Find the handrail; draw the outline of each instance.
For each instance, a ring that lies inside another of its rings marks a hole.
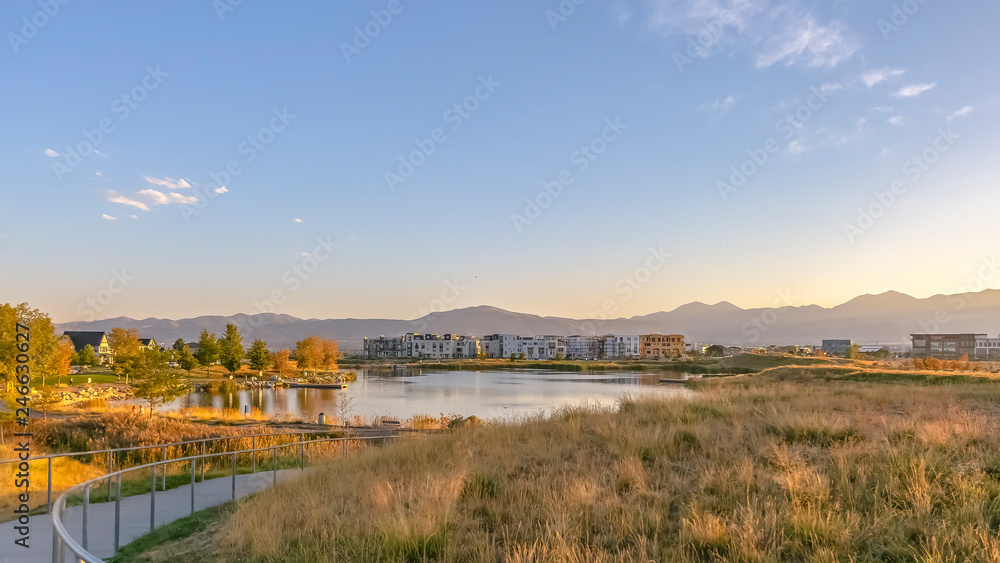
[[[22,461],[31,461],[61,457],[69,457],[98,454],[113,453],[128,451],[179,446],[204,442],[244,438],[290,435],[315,434],[333,433],[338,431],[332,430],[317,430],[313,431],[295,431],[270,433],[235,435],[206,438],[171,443],[140,446],[136,446],[80,452],[70,452],[33,456],[24,460],[18,459],[0,460],[0,464],[9,463],[18,463]]]
[[[235,500],[235,490],[237,458],[240,454],[253,454],[264,451],[273,451],[275,455],[273,464],[274,484],[277,478],[277,449],[300,446],[301,456],[301,469],[305,468],[305,445],[329,442],[344,442],[345,450],[348,442],[352,440],[356,441],[398,439],[400,435],[387,435],[385,436],[369,436],[326,438],[262,447],[230,452],[210,453],[180,458],[158,461],[117,471],[70,487],[59,496],[52,509],[53,532],[53,563],[62,563],[67,548],[80,560],[89,563],[103,563],[104,560],[90,553],[85,546],[88,542],[86,525],[88,518],[89,505],[88,500],[90,487],[106,479],[115,478],[117,483],[115,499],[116,506],[115,531],[115,554],[119,550],[118,537],[121,494],[121,476],[129,472],[152,468],[151,511],[150,516],[151,532],[154,528],[155,516],[155,495],[157,470],[158,466],[173,463],[190,462],[192,467],[191,500],[191,512],[194,513],[195,477],[196,460],[222,456],[233,456],[233,496]],[[66,529],[62,521],[62,513],[65,509],[68,497],[82,489],[84,492],[83,545],[75,540]]]
[[[50,513],[52,509],[52,475],[54,459],[64,457],[68,458],[100,454],[108,454],[108,472],[102,479],[108,479],[108,495],[110,499],[110,490],[111,484],[110,477],[112,470],[112,455],[123,452],[129,452],[153,449],[161,449],[165,461],[168,449],[173,447],[237,439],[254,439],[254,445],[257,438],[279,436],[300,436],[322,434],[331,434],[337,432],[336,430],[316,430],[314,431],[300,431],[278,432],[238,435],[204,438],[172,443],[106,449],[83,452],[71,452],[33,456],[24,460],[18,459],[0,460],[0,465],[8,463],[16,463],[44,460],[48,461],[48,470],[46,504],[47,509]]]

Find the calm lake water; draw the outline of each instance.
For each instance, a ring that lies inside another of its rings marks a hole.
[[[442,414],[474,415],[483,418],[505,418],[551,411],[559,406],[587,404],[613,405],[620,396],[645,394],[684,395],[691,392],[677,384],[661,384],[660,379],[683,379],[687,374],[666,372],[647,373],[637,372],[556,372],[544,370],[449,371],[411,370],[403,372],[357,370],[358,381],[349,385],[347,390],[311,389],[264,389],[246,390],[224,395],[217,393],[193,393],[164,406],[165,410],[194,406],[243,409],[248,405],[261,409],[268,414],[286,414],[314,421],[321,412],[335,418],[338,404],[344,396],[353,398],[352,414],[370,417],[383,416],[404,419],[420,414],[435,416]]]

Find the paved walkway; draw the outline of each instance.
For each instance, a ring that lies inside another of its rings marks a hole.
[[[50,515],[39,515],[31,517],[29,550],[13,544],[20,536],[14,529],[16,522],[0,523],[0,563],[48,563],[52,561],[52,521]],[[104,558],[113,556],[114,534],[114,502],[91,504],[89,514],[89,552]],[[125,497],[121,502],[120,544],[124,546],[136,538],[149,532],[150,516],[150,494]],[[158,491],[155,496],[156,523],[158,527],[190,514],[191,486],[187,485],[167,491]],[[197,483],[195,490],[195,509],[200,510],[227,502],[232,498],[232,477],[225,477]],[[236,479],[236,497],[243,497],[271,486],[274,477],[272,472],[265,471],[256,474],[238,475]],[[82,506],[68,508],[63,514],[63,522],[71,536],[82,545]],[[294,480],[302,475],[302,469],[286,469],[277,471],[278,483]],[[74,560],[67,550],[66,562]]]

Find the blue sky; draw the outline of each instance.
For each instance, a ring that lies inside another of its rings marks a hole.
[[[210,2],[7,1],[0,5],[3,134],[0,138],[0,301],[28,301],[62,321],[123,316],[181,317],[271,310],[303,317],[415,317],[426,311],[484,304],[548,316],[629,316],[670,309],[693,300],[770,307],[779,292],[795,295],[794,305],[835,305],[858,294],[897,290],[920,296],[1000,285],[1000,277],[982,268],[996,253],[1000,38],[993,30],[1000,8],[995,2],[705,0],[531,1],[430,3],[413,0],[332,3]]]

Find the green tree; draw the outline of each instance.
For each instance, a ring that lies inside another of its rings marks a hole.
[[[219,359],[219,354],[220,350],[218,341],[213,333],[209,333],[207,328],[200,333],[199,346],[196,357],[200,364],[206,366],[206,374],[209,375],[210,366]]]
[[[187,371],[190,377],[191,372],[199,366],[199,361],[191,352],[189,347],[186,344],[181,351],[178,360],[177,360],[181,368]]]
[[[860,345],[856,344],[852,344],[846,352],[846,359],[860,359],[862,356],[860,352]]]
[[[126,384],[128,384],[133,371],[135,360],[140,356],[142,349],[139,339],[137,330],[131,329],[113,328],[107,340],[112,352],[112,371],[120,378],[124,375]]]
[[[100,363],[95,350],[92,345],[88,344],[79,353],[79,365],[90,366],[94,366]]]
[[[186,393],[189,389],[187,381],[175,371],[168,368],[165,355],[157,350],[144,350],[136,359],[132,361],[135,378],[132,385],[136,396],[145,400],[149,403],[151,419],[155,408],[159,405],[169,402]]]
[[[18,350],[17,323],[25,324],[30,330],[30,348],[28,365],[32,377],[41,377],[44,389],[47,378],[59,374],[60,366],[60,338],[56,336],[54,326],[50,318],[39,310],[30,308],[26,302],[16,306],[8,304],[0,305],[0,380],[3,384],[3,394],[6,399],[13,401]]]
[[[311,369],[318,369],[321,365],[323,357],[323,351],[322,340],[317,336],[312,336],[297,342],[296,347],[295,357],[298,369],[304,370]]]
[[[255,371],[262,371],[267,368],[271,361],[270,354],[268,350],[266,342],[257,337],[252,344],[247,354],[250,364],[250,368]]]
[[[240,369],[245,353],[242,343],[242,338],[236,325],[229,322],[226,327],[225,333],[223,337],[219,339],[220,359],[223,366],[229,371],[231,375]]]
[[[175,342],[172,347],[172,349],[178,352],[182,352],[186,344],[182,338],[178,338]]]

